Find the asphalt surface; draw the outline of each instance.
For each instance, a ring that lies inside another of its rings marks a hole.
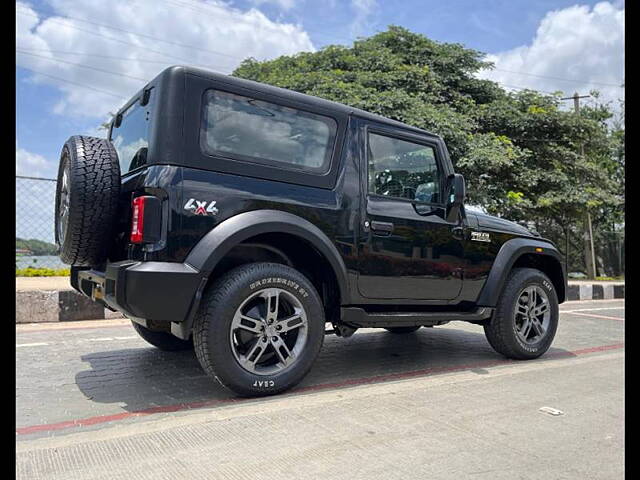
[[[550,351],[536,361],[516,362],[506,360],[491,349],[481,327],[457,322],[404,335],[394,335],[382,330],[364,329],[347,339],[327,336],[321,353],[308,377],[291,393],[264,399],[238,399],[204,375],[192,352],[163,353],[146,344],[125,320],[16,325],[16,418],[17,478],[263,478],[267,479],[304,478],[510,478],[624,478],[624,300],[601,300],[563,303],[558,333]]]

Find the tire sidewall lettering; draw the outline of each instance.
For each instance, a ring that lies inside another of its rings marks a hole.
[[[276,286],[280,287],[285,286],[299,294],[303,298],[307,298],[309,294],[306,289],[301,286],[296,282],[292,280],[287,279],[280,277],[267,277],[260,280],[253,282],[249,285],[251,291],[269,286]]]

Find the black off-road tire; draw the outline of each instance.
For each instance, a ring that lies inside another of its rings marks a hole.
[[[398,334],[403,334],[412,333],[416,331],[422,327],[418,326],[408,326],[406,327],[385,327],[385,331],[386,330],[391,333]]]
[[[541,271],[531,268],[517,268],[512,270],[507,278],[503,290],[497,303],[496,309],[490,322],[483,325],[486,337],[491,346],[499,353],[511,359],[524,360],[538,358],[548,350],[554,338],[557,328],[559,315],[558,300],[554,286],[548,277]],[[541,287],[547,294],[549,301],[551,314],[548,327],[544,336],[534,344],[524,344],[517,334],[514,313],[519,294],[525,287],[534,285]]]
[[[298,383],[308,373],[321,348],[324,337],[325,316],[321,300],[314,287],[308,279],[298,271],[285,265],[272,263],[253,263],[240,266],[226,273],[205,291],[193,326],[193,336],[196,355],[205,372],[228,389],[241,396],[247,397],[273,395],[289,389]],[[307,336],[305,345],[293,364],[273,375],[262,375],[250,372],[242,367],[234,355],[230,340],[233,317],[236,311],[245,300],[260,290],[273,287],[284,290],[295,297],[304,308],[307,316]]]
[[[105,139],[83,136],[71,136],[64,145],[61,154],[57,184],[55,206],[55,240],[60,249],[59,256],[64,263],[77,266],[94,266],[106,261],[115,225],[121,183],[118,156],[111,142]],[[66,228],[62,227],[59,221],[62,214],[61,201],[64,197],[68,197]],[[67,171],[67,194],[64,193],[63,178],[65,170]]]
[[[193,349],[193,343],[192,339],[188,340],[183,340],[168,332],[156,331],[151,330],[137,323],[132,321],[132,324],[135,330],[146,342],[159,349],[165,351],[180,351]]]

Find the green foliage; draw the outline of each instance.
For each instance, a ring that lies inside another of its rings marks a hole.
[[[50,243],[35,239],[23,239],[16,236],[16,249],[21,249],[30,251],[32,255],[57,255],[58,249],[56,245]]]
[[[16,269],[16,277],[39,277],[62,276],[70,276],[70,269],[60,269],[40,268],[28,267],[23,269]]]
[[[561,110],[560,94],[547,95],[531,90],[508,94],[496,83],[474,77],[479,70],[491,67],[482,53],[457,44],[440,43],[396,26],[390,26],[388,30],[355,42],[352,46],[328,46],[317,52],[285,56],[269,61],[245,60],[233,74],[242,77],[337,101],[436,133],[445,139],[455,168],[466,177],[469,203],[483,206],[488,212],[518,221],[525,220],[547,227],[548,235],[555,236],[571,227],[578,236],[586,210],[591,213],[595,228],[613,229],[612,224],[624,221],[624,129],[622,117],[611,123],[611,108],[607,105],[584,106],[579,116],[569,109]]]

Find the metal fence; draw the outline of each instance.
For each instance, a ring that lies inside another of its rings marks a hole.
[[[55,244],[54,231],[54,212],[56,179],[16,176],[16,268],[41,267],[60,269],[69,267],[60,261]],[[579,227],[565,228],[548,224],[544,225],[536,224],[538,231],[545,237],[554,241],[565,259],[568,272],[586,274],[585,259],[585,244]],[[624,276],[625,246],[624,230],[615,232],[596,232],[594,246],[598,271],[598,275],[612,277]]]
[[[54,211],[56,183],[56,179],[20,176],[16,176],[16,269],[32,268],[48,268],[57,269],[69,267],[62,263],[57,255],[54,233]]]

